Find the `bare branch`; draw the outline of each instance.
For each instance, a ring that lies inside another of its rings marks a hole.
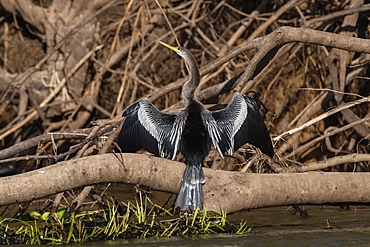
[[[314,171],[327,168],[346,163],[364,162],[368,162],[370,159],[370,154],[347,154],[349,155],[338,156],[328,159],[316,162],[303,165],[299,166],[292,166],[285,169],[282,169],[282,172],[301,172]]]
[[[355,105],[361,104],[366,102],[370,102],[370,96],[352,102],[346,103],[343,104],[333,109],[332,109],[325,113],[317,117],[294,129],[287,131],[280,135],[272,139],[275,141],[279,141],[279,140],[295,133],[311,125],[328,117],[329,116],[341,111],[349,108]]]
[[[90,131],[90,129],[79,129],[77,130],[68,130],[51,133],[48,133],[43,135],[28,139],[20,143],[14,145],[8,148],[4,149],[0,151],[0,160],[11,156],[28,149],[36,146],[42,143],[46,143],[51,141],[74,139],[85,139],[87,135]]]
[[[232,49],[228,53],[205,66],[200,69],[201,76],[207,74],[218,67],[234,58],[243,52],[253,49],[258,49],[257,53],[253,58],[243,74],[237,82],[236,91],[241,91],[242,85],[250,79],[254,73],[259,62],[272,50],[280,45],[292,42],[299,42],[308,43],[332,47],[349,51],[358,52],[370,53],[370,41],[366,39],[362,39],[320,31],[304,28],[296,28],[285,26],[277,29],[268,35],[244,43]],[[186,78],[182,78],[174,82],[165,86],[160,90],[152,94],[148,98],[152,101],[154,101],[166,94],[181,87],[186,82]]]
[[[332,173],[272,174],[255,174],[236,172],[231,172],[209,169],[204,169],[207,181],[203,188],[205,204],[210,210],[218,212],[221,208],[229,213],[244,209],[271,206],[309,203],[314,204],[329,202],[358,202],[362,203],[370,202],[369,186],[370,173]],[[181,163],[165,159],[145,155],[133,154],[104,154],[65,161],[44,168],[18,175],[0,178],[1,189],[0,194],[0,205],[25,202],[60,192],[97,183],[118,182],[143,185],[155,189],[176,193],[180,185],[183,170],[185,166]],[[348,162],[351,157],[340,156],[344,158],[337,157],[335,163]],[[355,162],[362,160],[362,155],[352,156]]]

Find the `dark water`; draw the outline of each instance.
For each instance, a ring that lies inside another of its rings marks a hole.
[[[370,246],[370,231],[365,236],[360,232],[350,232],[331,232],[309,233],[284,234],[274,235],[256,234],[252,233],[247,235],[240,236],[228,235],[223,235],[199,237],[183,239],[178,238],[150,240],[122,241],[119,240],[106,242],[102,245],[102,243],[90,245],[90,246],[109,246],[113,247],[124,246],[131,246],[138,247],[151,246],[155,247],[166,246],[202,247],[203,246],[226,246],[230,247],[253,246],[295,246],[299,247],[308,246]]]
[[[252,232],[242,235],[230,235],[226,234],[183,237],[161,238],[126,240],[120,240],[81,244],[80,246],[108,246],[112,247],[125,246],[151,246],[155,247],[166,246],[185,246],[189,247],[214,246],[231,246],[235,247],[244,246],[370,246],[370,207],[366,206],[351,206],[349,210],[342,210],[337,206],[306,206],[310,217],[302,217],[298,214],[294,214],[294,209],[287,207],[278,207],[252,210],[247,212],[242,212],[230,215],[229,220],[239,223],[241,219],[248,222],[248,225],[252,227]]]

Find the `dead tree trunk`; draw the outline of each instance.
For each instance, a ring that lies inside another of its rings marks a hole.
[[[347,202],[358,202],[363,203],[370,202],[369,185],[370,173],[330,173],[312,172],[308,173],[260,174],[233,172],[205,169],[206,183],[203,188],[205,204],[210,210],[219,212],[221,208],[229,213],[244,209],[271,206],[297,204],[313,204]],[[104,154],[61,162],[54,165],[26,173],[9,177],[0,178],[0,205],[29,201],[67,190],[97,183],[108,182],[120,182],[147,186],[154,189],[177,193],[179,188],[183,171],[185,166],[181,163],[151,156],[135,154],[123,154],[116,157],[112,154]]]

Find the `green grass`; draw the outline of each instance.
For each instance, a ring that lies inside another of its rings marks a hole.
[[[107,204],[108,206],[106,210],[86,211],[68,214],[68,208],[59,209],[54,215],[49,212],[41,214],[37,212],[31,212],[16,219],[12,218],[0,219],[0,244],[28,244],[32,245],[47,244],[57,245],[58,244],[79,243],[87,241],[108,240],[127,238],[137,238],[160,237],[182,236],[198,234],[212,234],[221,233],[244,234],[251,231],[246,222],[242,223],[238,226],[232,224],[227,220],[226,213],[222,211],[222,215],[206,210],[196,210],[192,213],[186,212],[181,212],[175,215],[172,212],[152,203],[149,198],[140,194],[136,203],[129,203],[124,206]]]

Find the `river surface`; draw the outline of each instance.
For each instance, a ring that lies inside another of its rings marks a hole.
[[[350,206],[350,210],[341,210],[339,206],[329,206],[331,205],[315,206],[305,206],[308,211],[309,217],[302,217],[290,207],[276,207],[257,209],[236,213],[229,216],[230,221],[237,223],[242,220],[247,221],[249,226],[252,227],[252,232],[242,235],[223,234],[164,238],[157,238],[126,240],[119,240],[100,242],[91,242],[73,246],[88,246],[92,247],[99,246],[107,246],[111,247],[126,246],[132,246],[136,247],[147,246],[159,247],[160,246],[185,246],[190,247],[213,246],[230,246],[234,247],[245,246],[370,246],[370,206]]]
[[[84,247],[153,247],[170,246],[193,247],[216,246],[238,247],[245,246],[283,246],[287,247],[322,246],[370,246],[370,206],[360,205],[350,205],[349,209],[343,210],[339,206],[327,205],[320,206],[316,205],[308,205],[304,206],[307,211],[309,216],[303,217],[290,206],[273,207],[243,211],[228,215],[228,220],[237,225],[241,222],[247,222],[252,231],[243,235],[229,234],[220,234],[162,238],[134,239],[127,240],[121,239],[110,241],[89,242],[78,244],[65,245],[63,246]],[[111,187],[107,192],[121,196],[120,200],[125,201],[129,200],[133,201],[135,197],[133,186],[124,186],[119,184]],[[150,199],[159,205],[163,205],[167,201],[170,194],[161,192],[153,192]],[[23,245],[12,245],[15,246],[25,246]],[[175,200],[173,195],[171,200]]]

